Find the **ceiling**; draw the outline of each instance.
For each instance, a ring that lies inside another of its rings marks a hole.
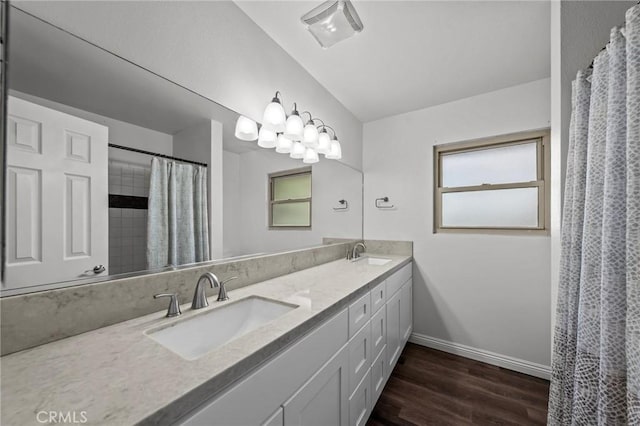
[[[550,4],[545,1],[353,1],[364,25],[363,32],[324,51],[300,23],[300,17],[323,1],[250,1],[236,0],[236,4],[258,25],[329,91],[363,122],[440,104],[548,77],[550,73]]]

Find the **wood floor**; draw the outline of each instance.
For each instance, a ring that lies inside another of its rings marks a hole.
[[[408,343],[370,417],[367,426],[414,425],[463,425],[468,424],[493,425],[497,424],[546,425],[547,406],[549,385],[548,381],[443,352]]]

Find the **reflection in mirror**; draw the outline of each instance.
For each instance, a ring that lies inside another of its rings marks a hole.
[[[13,6],[10,13],[9,78],[6,147],[6,254],[1,296],[102,280],[118,274],[130,274],[205,261],[321,245],[323,237],[360,238],[362,230],[362,173],[343,164],[324,158],[309,168],[311,193],[285,195],[273,201],[272,176],[285,175],[304,166],[302,162],[235,138],[234,131],[238,114],[206,98],[24,12]],[[339,199],[348,201],[348,209],[338,210]]]

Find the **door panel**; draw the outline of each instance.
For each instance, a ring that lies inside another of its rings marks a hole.
[[[34,286],[91,276],[93,267],[101,264],[108,268],[108,181],[107,174],[108,152],[108,127],[14,97],[9,95],[8,104],[7,157],[7,252],[6,278],[2,290]]]
[[[401,349],[401,333],[400,329],[401,319],[401,305],[400,307],[401,292],[396,292],[389,300],[386,305],[387,313],[387,363],[389,367],[388,372],[392,371],[400,355]]]

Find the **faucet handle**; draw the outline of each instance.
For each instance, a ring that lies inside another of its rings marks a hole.
[[[230,281],[237,279],[239,278],[237,276],[233,276],[233,277],[228,278],[220,282],[220,284],[225,284]]]
[[[160,293],[162,294],[157,294],[153,296],[155,300],[162,297],[170,297],[170,301],[167,312],[166,317],[174,317],[180,315],[181,313],[180,307],[178,299],[178,293]]]
[[[234,280],[238,278],[239,277],[235,276],[230,278],[229,278],[220,282],[220,287],[218,296],[217,301],[224,301],[229,300],[226,289],[225,285],[224,285],[226,282]]]

